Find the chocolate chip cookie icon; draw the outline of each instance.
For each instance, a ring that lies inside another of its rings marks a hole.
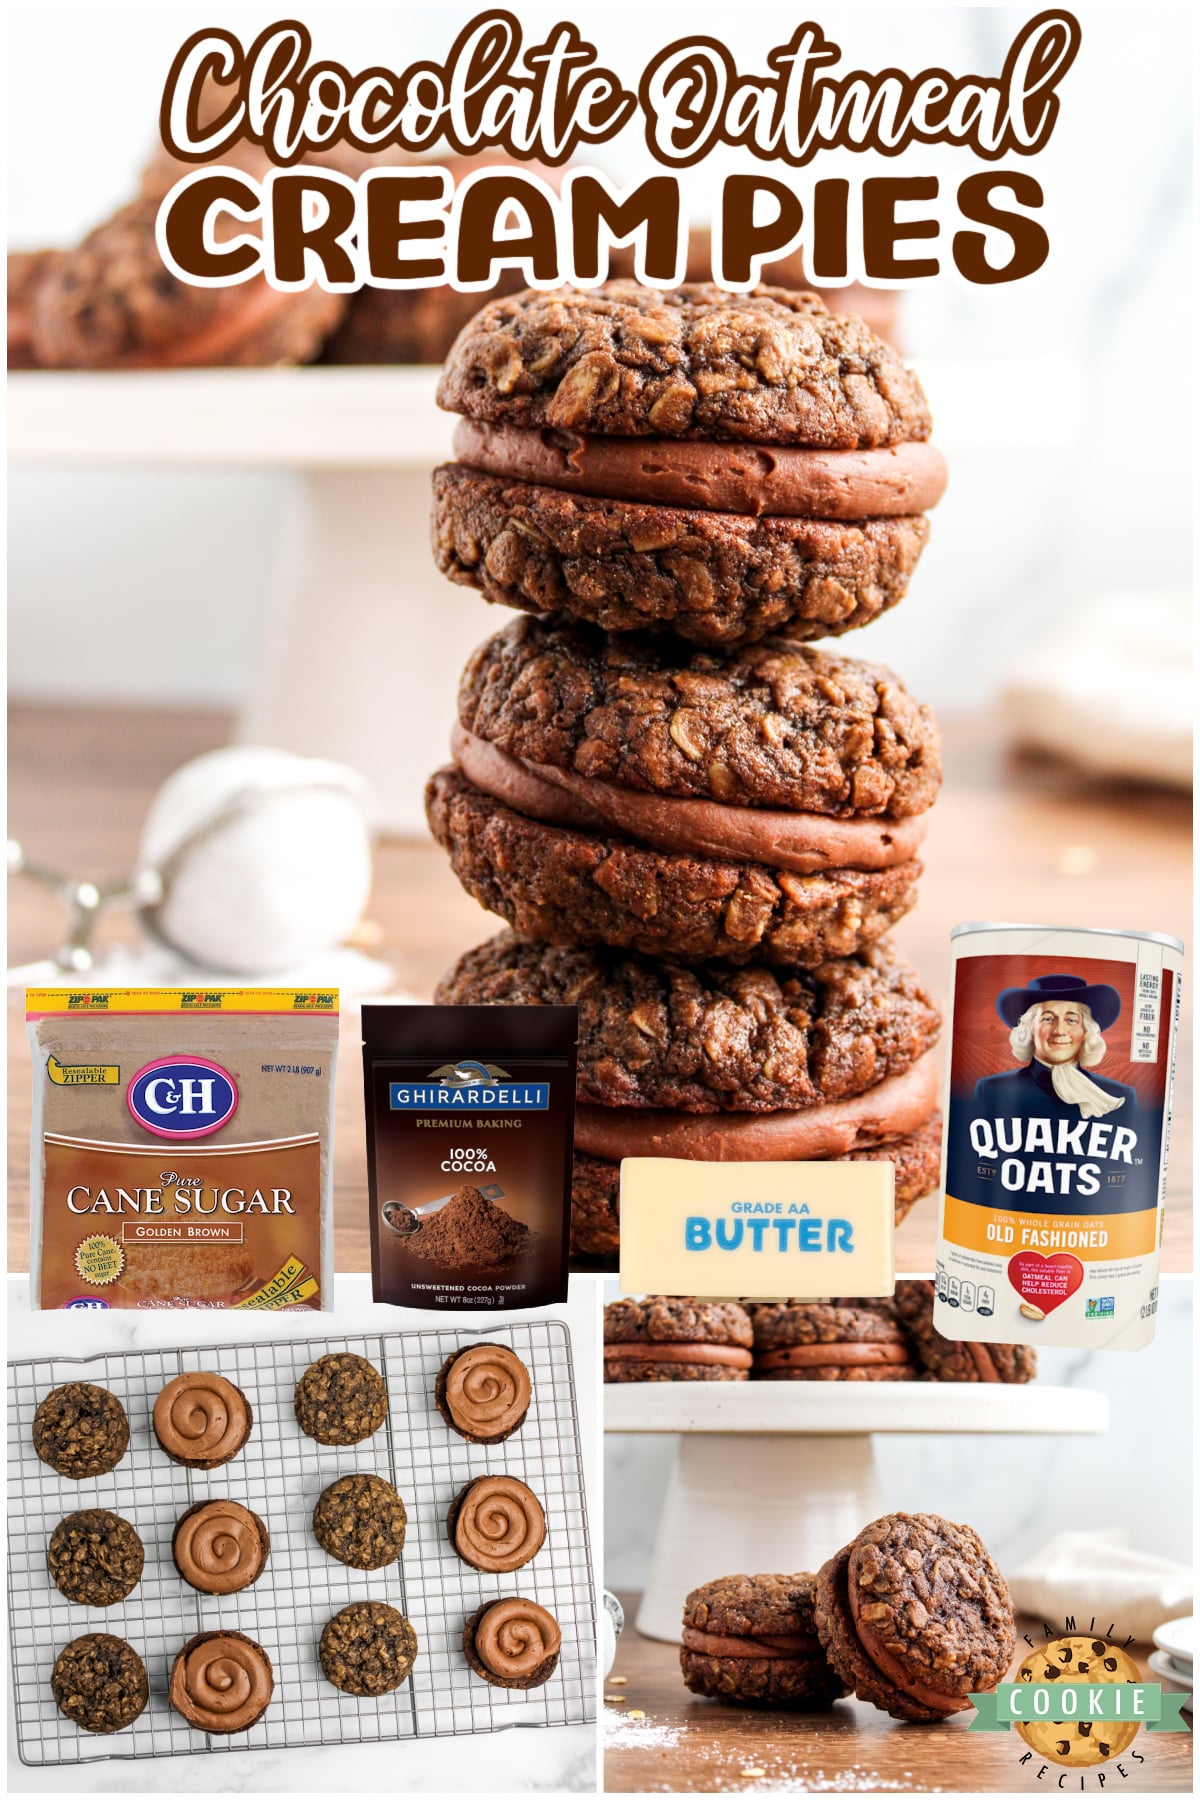
[[[1110,1762],[1127,1750],[1136,1736],[1142,1721],[1104,1720],[1081,1716],[1068,1719],[1041,1718],[1016,1724],[1017,1733],[1037,1754],[1054,1763],[1077,1770]],[[1063,1636],[1025,1658],[1017,1673],[1017,1682],[1077,1685],[1092,1684],[1140,1683],[1143,1677],[1137,1664],[1123,1650],[1096,1636]]]

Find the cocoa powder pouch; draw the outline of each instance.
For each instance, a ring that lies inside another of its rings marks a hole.
[[[338,991],[95,988],[27,990],[27,1027],[34,1063],[31,1151],[31,1302],[37,1308],[319,1310],[333,1307],[332,1150],[334,1080],[338,1039]]]
[[[564,1301],[567,1295],[578,1017],[575,1006],[449,1006],[365,1005],[361,1011],[374,1300],[420,1308],[529,1308]]]

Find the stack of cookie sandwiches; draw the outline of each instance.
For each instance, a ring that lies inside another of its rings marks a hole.
[[[437,990],[441,1003],[577,1003],[581,1014],[573,1240],[576,1253],[610,1257],[618,1248],[618,1167],[627,1154],[727,1160],[879,1158],[897,1165],[897,1216],[937,1184],[937,1010],[886,934],[915,903],[926,818],[942,779],[936,721],[888,670],[811,644],[865,625],[904,596],[946,478],[919,383],[859,318],[829,313],[815,294],[764,288],[742,296],[695,284],[664,294],[621,280],[589,292],[526,293],[485,306],[454,343],[438,390],[441,405],[461,415],[454,462],[434,474],[434,552],[444,574],[526,614],[479,648],[463,675],[451,765],[434,774],[426,796],[431,827],[466,889],[514,928],[464,957]]]

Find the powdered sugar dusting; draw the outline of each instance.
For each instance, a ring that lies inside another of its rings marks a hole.
[[[695,1730],[632,1719],[611,1709],[605,1713],[605,1751],[638,1750],[666,1752],[686,1744],[689,1763],[705,1765],[704,1791],[755,1793],[782,1791],[825,1793],[838,1792],[943,1792],[912,1771],[890,1776],[857,1764],[834,1770],[809,1767],[757,1747],[752,1757],[731,1750],[726,1742],[702,1739]],[[665,1793],[678,1791],[678,1782],[646,1780],[645,1792]]]

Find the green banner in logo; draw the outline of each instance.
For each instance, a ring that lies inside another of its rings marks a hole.
[[[1175,1732],[1191,1729],[1180,1713],[1188,1695],[1180,1693],[1165,1693],[1159,1684],[1111,1683],[1021,1683],[1002,1683],[995,1691],[972,1695],[975,1714],[968,1727],[973,1731],[1003,1731],[1018,1723],[1035,1723],[1045,1720],[1068,1723],[1078,1720],[1145,1724],[1149,1730]]]

